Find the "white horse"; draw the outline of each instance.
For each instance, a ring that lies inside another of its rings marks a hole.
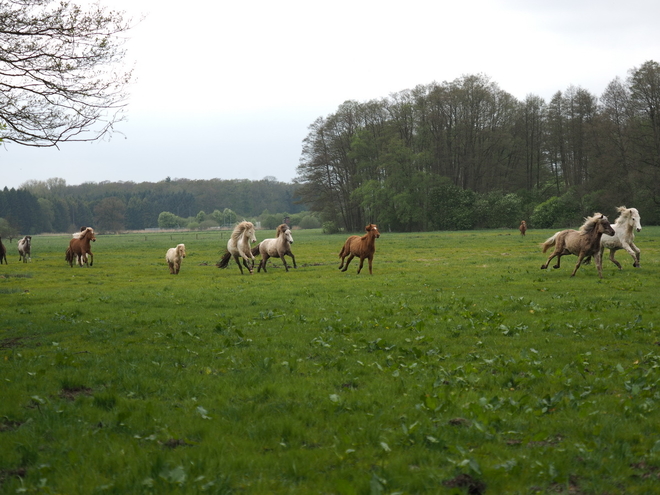
[[[243,269],[238,258],[242,258],[243,265],[248,269],[250,274],[253,274],[254,262],[254,256],[249,245],[257,241],[255,233],[255,227],[251,222],[243,221],[238,224],[234,229],[227,243],[227,250],[220,261],[216,264],[220,268],[227,268],[232,255],[243,275]]]
[[[610,250],[610,255],[609,259],[620,269],[622,269],[621,264],[614,259],[614,255],[617,250],[624,249],[630,254],[633,259],[633,267],[640,267],[640,250],[633,242],[635,237],[634,231],[640,232],[642,229],[640,216],[637,208],[628,208],[621,206],[616,208],[620,215],[612,226],[615,233],[613,237],[605,234],[601,237],[600,252],[601,260],[606,247]]]
[[[18,242],[19,261],[23,260],[24,263],[27,263],[29,258],[31,261],[31,236],[26,236]]]
[[[289,271],[289,267],[286,262],[284,256],[287,255],[291,257],[293,261],[293,267],[297,268],[295,257],[291,251],[290,245],[294,242],[292,237],[290,227],[286,224],[281,224],[277,229],[276,238],[265,239],[251,250],[253,255],[261,254],[262,258],[258,268],[258,272],[263,268],[264,272],[267,272],[266,268],[266,264],[269,258],[280,258],[287,272]]]
[[[170,274],[178,274],[181,266],[182,258],[186,258],[185,245],[183,244],[178,244],[176,247],[168,249],[166,256],[166,260],[169,266]]]

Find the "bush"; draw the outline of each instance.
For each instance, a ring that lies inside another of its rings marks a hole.
[[[307,216],[306,216],[300,221],[299,226],[302,229],[312,229],[319,228],[321,227],[321,223],[316,217],[309,215]]]
[[[323,233],[328,234],[335,234],[339,232],[339,229],[336,223],[332,221],[327,221],[322,224]]]

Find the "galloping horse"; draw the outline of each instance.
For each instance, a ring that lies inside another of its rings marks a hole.
[[[359,274],[363,266],[365,257],[368,259],[369,271],[372,275],[372,263],[375,250],[375,239],[381,237],[376,224],[370,224],[365,227],[366,234],[361,237],[356,235],[348,237],[339,254],[342,262],[338,268],[343,271],[347,270],[350,263],[355,256],[360,257],[360,263],[356,274]],[[344,266],[344,258],[348,257]]]
[[[1,265],[4,258],[4,264],[8,264],[6,256],[6,248],[2,242],[1,237],[0,238],[0,265]]]
[[[79,234],[77,238],[71,239],[69,246],[66,252],[65,259],[70,265],[72,268],[74,261],[74,256],[77,256],[77,262],[81,267],[87,263],[88,255],[90,260],[89,266],[93,266],[93,254],[91,250],[90,244],[96,240],[94,232],[91,227],[88,227]]]
[[[640,251],[634,243],[634,229],[639,233],[642,229],[640,216],[637,208],[628,208],[621,206],[616,208],[620,214],[613,226],[614,233],[613,237],[604,233],[600,242],[600,258],[607,247],[610,251],[609,259],[620,269],[622,269],[621,264],[614,259],[614,253],[620,249],[624,249],[630,254],[633,259],[633,267],[640,267]]]
[[[544,254],[550,246],[555,246],[555,249],[541,269],[546,269],[551,259],[557,256],[557,263],[552,268],[560,268],[560,262],[561,256],[571,254],[578,256],[578,261],[571,275],[574,276],[585,258],[590,256],[594,256],[596,260],[596,264],[600,278],[602,278],[602,259],[600,255],[600,242],[603,234],[614,235],[614,231],[607,218],[603,215],[599,213],[595,213],[592,217],[588,217],[578,231],[571,229],[564,230],[556,233],[542,244]]]
[[[527,229],[527,226],[525,220],[522,220],[520,226],[519,225],[519,230],[522,236],[526,236],[525,235]]]
[[[31,260],[31,236],[26,236],[18,242],[19,261],[23,260],[24,263],[27,263],[29,257]]]
[[[265,239],[251,250],[253,255],[261,254],[262,258],[258,268],[258,272],[263,268],[264,272],[267,272],[266,268],[266,264],[269,258],[280,258],[287,272],[289,271],[289,267],[286,262],[284,256],[287,255],[291,257],[293,261],[293,267],[297,268],[295,257],[292,252],[290,246],[294,242],[292,237],[290,227],[286,224],[282,224],[278,226],[276,233],[276,238]]]
[[[239,261],[239,257],[243,259],[243,265],[248,269],[250,274],[253,274],[254,262],[254,258],[250,246],[251,243],[256,242],[255,227],[251,222],[243,221],[238,224],[234,229],[227,243],[227,250],[220,261],[216,264],[220,268],[227,268],[230,259],[233,256],[243,275],[243,269]]]

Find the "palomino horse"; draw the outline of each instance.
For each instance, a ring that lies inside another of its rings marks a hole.
[[[78,237],[70,240],[69,248],[67,249],[65,259],[70,265],[72,268],[74,261],[74,257],[77,257],[77,263],[82,267],[84,262],[86,265],[89,256],[89,266],[93,266],[93,254],[91,250],[90,244],[96,240],[94,232],[91,227],[88,227],[78,235]]]
[[[560,268],[560,262],[561,256],[572,254],[578,256],[578,261],[571,275],[574,276],[585,258],[590,256],[594,256],[596,260],[596,264],[600,278],[602,278],[602,259],[600,255],[600,241],[603,234],[614,235],[614,231],[607,218],[603,215],[599,213],[595,213],[592,217],[588,217],[578,231],[571,229],[564,230],[556,233],[542,244],[544,254],[550,246],[555,246],[554,251],[540,269],[546,269],[551,259],[557,256],[557,263],[552,268]]]
[[[519,230],[522,236],[526,236],[525,235],[527,229],[527,226],[525,220],[522,220],[520,226],[519,225]]]
[[[27,263],[28,259],[31,259],[31,236],[26,236],[18,242],[19,261],[23,260],[23,262]]]
[[[252,275],[254,266],[254,258],[250,246],[251,243],[256,242],[255,227],[251,222],[243,221],[238,224],[234,229],[227,243],[227,250],[220,261],[216,264],[220,268],[227,268],[230,259],[233,256],[243,275],[243,269],[238,258],[242,258],[243,264],[249,271]]]
[[[372,275],[372,263],[375,250],[375,239],[381,237],[376,224],[370,224],[365,227],[366,234],[361,237],[356,235],[348,237],[339,254],[342,262],[338,268],[343,271],[347,270],[350,263],[355,256],[360,257],[360,263],[356,274],[359,274],[363,266],[365,257],[368,259],[369,271]],[[344,258],[348,257],[344,266]]]
[[[0,239],[0,264],[1,266],[3,259],[5,264],[8,264],[6,256],[6,248],[2,242],[1,237]]]
[[[630,254],[633,259],[633,267],[640,267],[640,251],[634,243],[634,231],[640,232],[642,229],[640,216],[637,208],[628,208],[621,206],[616,209],[620,214],[613,226],[614,236],[603,234],[600,243],[600,258],[607,247],[610,251],[609,259],[620,269],[622,269],[621,264],[614,259],[614,254],[617,250],[624,249]]]
[[[295,257],[292,252],[290,245],[294,242],[292,236],[290,228],[287,224],[282,224],[278,226],[276,233],[276,238],[271,238],[263,240],[251,250],[253,255],[261,254],[262,258],[258,268],[258,272],[263,268],[264,272],[267,272],[266,268],[266,264],[269,258],[280,258],[287,272],[289,271],[289,267],[286,262],[284,256],[287,255],[291,257],[293,261],[293,267],[297,268]]]
[[[166,260],[169,266],[170,274],[178,274],[180,270],[182,259],[186,257],[185,246],[184,244],[179,244],[173,248],[169,248],[166,254]]]

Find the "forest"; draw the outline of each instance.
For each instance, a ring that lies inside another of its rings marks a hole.
[[[599,98],[582,88],[572,86],[553,95],[549,103],[531,93],[521,102],[483,75],[466,75],[453,81],[419,86],[377,100],[362,102],[346,101],[335,112],[312,123],[304,143],[297,179],[297,193],[310,210],[320,214],[327,229],[334,227],[357,231],[370,222],[378,223],[381,230],[412,231],[515,227],[523,218],[534,228],[579,226],[583,217],[598,211],[615,217],[615,206],[625,205],[639,208],[644,224],[657,224],[660,220],[660,64],[649,61],[629,71],[627,79],[614,78]]]
[[[303,143],[297,179],[291,185],[268,178],[259,181],[166,179],[157,183],[110,182],[69,185],[62,179],[30,180],[17,189],[0,191],[0,235],[73,231],[82,225],[91,225],[103,233],[152,228],[207,228],[228,225],[241,218],[260,218],[268,227],[281,221],[282,216],[298,214],[297,222],[306,216],[309,226],[323,226],[324,232],[361,231],[366,223],[378,223],[382,231],[464,230],[479,228],[514,228],[524,218],[531,228],[576,227],[585,216],[600,212],[615,218],[617,205],[635,206],[640,211],[644,225],[660,224],[660,64],[652,60],[629,70],[627,79],[614,78],[599,97],[582,88],[573,86],[555,93],[549,102],[531,93],[521,102],[483,74],[465,75],[450,82],[421,85],[377,100],[343,102],[334,113],[314,120]]]
[[[303,211],[304,206],[296,203],[294,195],[295,185],[275,181],[268,178],[259,181],[214,179],[206,180],[166,179],[157,183],[109,182],[69,185],[61,178],[53,178],[43,181],[30,180],[17,189],[0,190],[0,236],[51,232],[75,232],[81,226],[93,226],[99,232],[115,232],[156,228],[199,228],[222,227],[244,218],[264,218],[269,225],[281,223],[283,214],[294,215]]]

